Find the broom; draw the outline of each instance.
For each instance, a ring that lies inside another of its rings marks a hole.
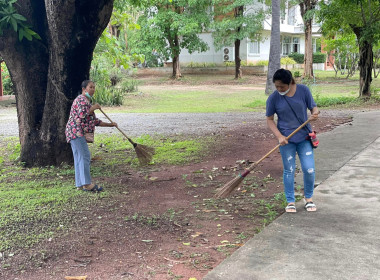
[[[229,195],[232,191],[236,189],[244,179],[257,165],[278,148],[280,147],[280,144],[279,144],[275,147],[260,159],[256,162],[252,163],[248,168],[246,168],[244,172],[220,188],[214,196],[214,198],[224,198]],[[287,141],[290,138],[306,125],[312,120],[310,119],[309,119],[301,125],[294,131],[288,136],[286,138]]]
[[[133,146],[135,150],[137,157],[140,163],[140,164],[145,165],[151,162],[152,158],[155,153],[155,149],[151,147],[148,147],[148,146],[136,143],[131,139],[118,127],[117,128],[123,135]],[[102,109],[99,109],[110,122],[113,122]]]

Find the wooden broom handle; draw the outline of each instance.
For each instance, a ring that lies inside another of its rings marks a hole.
[[[262,161],[268,156],[280,147],[280,144],[279,144],[275,147],[260,159],[252,164],[247,168],[250,171],[246,171],[247,173],[246,175],[251,171]],[[287,135],[286,140],[290,139],[291,137],[299,131],[311,121],[311,118],[308,119],[308,120],[301,125],[288,136]]]
[[[116,128],[122,133],[124,137],[128,139],[128,141],[134,145],[135,145],[135,142],[132,141],[121,129],[117,126]],[[105,112],[100,108],[99,109],[110,122],[113,122]]]

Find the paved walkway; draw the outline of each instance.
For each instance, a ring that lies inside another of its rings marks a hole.
[[[321,182],[315,191],[314,200],[318,208],[318,212],[308,213],[303,208],[304,202],[300,201],[296,204],[298,212],[294,214],[285,213],[228,258],[206,276],[203,280],[246,280],[263,279],[322,280],[339,280],[343,279],[358,280],[376,280],[380,278],[380,123],[380,111],[355,114],[353,124],[342,126],[319,136],[321,143],[316,152],[317,182]],[[302,184],[302,178],[295,178]]]

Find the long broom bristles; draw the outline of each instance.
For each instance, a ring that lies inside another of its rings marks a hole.
[[[155,149],[144,145],[135,143],[132,139],[130,139],[118,126],[117,128],[124,136],[133,146],[135,150],[137,157],[140,163],[140,164],[145,165],[151,162],[152,159],[154,154],[155,154]],[[101,109],[99,109],[110,122],[112,122],[112,121],[105,112]]]
[[[155,152],[154,148],[149,147],[141,144],[136,144],[135,147],[135,151],[140,164],[145,165],[151,162],[154,154],[155,154]]]
[[[238,187],[244,179],[245,178],[240,175],[227,183],[215,194],[214,198],[223,198],[227,197],[230,193]]]

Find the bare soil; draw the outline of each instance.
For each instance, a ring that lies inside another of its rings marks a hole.
[[[226,199],[217,200],[213,199],[216,189],[232,179],[251,162],[256,161],[278,144],[263,120],[258,120],[250,132],[238,126],[215,136],[217,145],[210,145],[201,162],[197,162],[182,166],[168,166],[162,165],[136,170],[126,165],[124,175],[116,178],[95,178],[103,183],[106,190],[110,195],[98,201],[91,209],[72,214],[74,223],[72,230],[65,235],[43,242],[26,252],[19,252],[13,256],[1,260],[0,279],[38,280],[47,279],[62,279],[66,276],[88,275],[88,280],[137,279],[188,279],[193,277],[199,280],[284,211],[278,194],[282,192],[282,166],[279,153],[275,152],[262,162],[241,187]],[[330,130],[339,125],[351,121],[350,117],[330,117],[321,117],[312,127],[320,133]]]

